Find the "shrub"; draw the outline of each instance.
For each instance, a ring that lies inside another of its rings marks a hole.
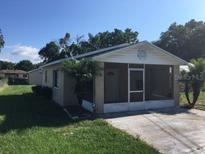
[[[51,99],[52,97],[52,88],[41,86],[33,86],[32,89],[33,93],[37,95],[40,95],[46,98]]]
[[[0,80],[6,79],[5,78],[5,77],[0,76]]]
[[[202,88],[202,92],[203,90],[205,93],[205,82]]]
[[[8,78],[8,84],[11,85],[27,85],[28,84],[28,80],[27,79],[13,78]]]

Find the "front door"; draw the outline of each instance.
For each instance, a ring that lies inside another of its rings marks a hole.
[[[140,102],[144,101],[144,69],[131,68],[129,69],[128,90],[128,96],[129,102]]]

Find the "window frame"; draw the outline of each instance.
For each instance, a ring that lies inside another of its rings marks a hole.
[[[47,83],[47,73],[48,75],[47,70],[45,70],[45,72],[44,76],[45,74],[44,79],[45,83]]]
[[[53,70],[53,87],[58,88],[59,88],[59,70]]]

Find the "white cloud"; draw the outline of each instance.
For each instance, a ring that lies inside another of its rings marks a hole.
[[[25,59],[28,59],[35,63],[40,62],[41,60],[38,54],[39,49],[35,48],[36,47],[29,46],[18,44],[11,47],[11,54],[16,56],[20,56]]]
[[[0,58],[1,62],[2,61],[12,62],[13,61],[8,58]]]

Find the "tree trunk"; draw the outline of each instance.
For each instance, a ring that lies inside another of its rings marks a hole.
[[[201,88],[201,86],[199,82],[196,82],[192,84],[193,94],[193,99],[192,106],[193,108],[196,103],[200,94]]]
[[[189,83],[187,82],[185,82],[185,95],[189,105],[191,106],[192,103],[191,102],[189,97],[190,87]]]
[[[195,105],[197,101],[200,94],[201,89],[201,85],[200,82],[194,81],[195,82],[191,83],[191,85],[187,82],[185,82],[185,95],[189,105],[189,108],[193,108]],[[189,96],[190,90],[191,86],[192,87],[193,93],[193,98],[191,102],[190,98],[190,94]]]

